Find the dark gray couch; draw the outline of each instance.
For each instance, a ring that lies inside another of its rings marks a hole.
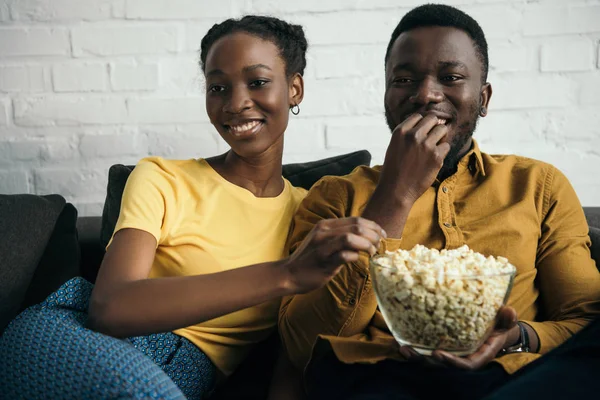
[[[116,165],[109,170],[109,183],[103,216],[77,218],[77,210],[59,195],[43,196],[24,195],[10,196],[0,196],[0,335],[10,320],[26,307],[40,302],[70,278],[80,275],[94,283],[104,255],[104,249],[114,228],[118,216],[122,192],[132,166]],[[270,339],[260,344],[245,364],[214,394],[213,399],[266,399],[270,375],[277,356],[278,336],[275,332]],[[366,150],[311,162],[284,165],[283,174],[293,185],[309,188],[324,175],[346,175],[359,165],[369,165],[371,156]]]
[[[260,344],[229,380],[227,386],[215,395],[215,399],[264,399],[266,394],[269,374],[267,372],[272,370],[276,359],[276,351],[278,344],[278,335],[273,335],[270,339]],[[104,250],[100,241],[101,221],[100,217],[89,217],[87,218],[79,218],[77,223],[80,234],[80,239],[82,262],[81,266],[83,276],[90,280],[94,280],[99,267]],[[590,235],[593,241],[592,254],[598,268],[600,269],[600,207],[594,208],[584,208],[590,229]]]
[[[102,235],[102,231],[112,230],[105,220],[112,211],[105,206],[104,225],[102,217],[77,217],[77,210],[60,196],[0,196],[0,335],[8,322],[21,310],[30,305],[38,303],[71,277],[82,276],[94,282],[104,254],[107,234]],[[275,333],[270,339],[260,344],[230,379],[227,384],[215,394],[214,399],[260,399],[265,398],[270,376],[276,356],[278,338]],[[369,163],[369,155],[359,152],[348,158],[339,159],[333,168],[321,162],[287,166],[284,172],[296,185],[309,187],[322,175],[347,173],[357,165]],[[600,207],[584,209],[589,224],[592,241],[592,256],[600,269]],[[127,174],[131,167],[117,166],[111,172],[117,174]],[[111,202],[120,202],[120,197]],[[119,185],[125,185],[122,178]]]

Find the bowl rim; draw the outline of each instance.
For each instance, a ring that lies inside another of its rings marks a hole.
[[[510,276],[515,277],[517,271],[515,266],[509,263],[512,268],[512,271],[501,272],[490,274],[449,274],[443,273],[444,277],[456,278],[463,279],[470,279],[489,278],[505,276]],[[371,268],[376,267],[384,269],[393,270],[398,270],[398,268],[394,266],[386,266],[379,264],[375,259],[385,257],[385,255],[379,254],[369,258],[369,263]],[[404,275],[408,274],[413,275],[424,275],[426,272],[419,272],[409,271],[401,273]]]

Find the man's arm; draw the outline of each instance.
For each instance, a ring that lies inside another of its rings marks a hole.
[[[558,346],[585,326],[591,319],[600,314],[600,275],[590,254],[590,242],[587,223],[581,206],[575,192],[565,176],[555,168],[551,168],[548,174],[542,218],[541,234],[537,255],[537,282],[539,286],[543,322],[523,321],[532,327],[539,338],[539,353],[545,353]]]
[[[283,298],[279,319],[279,329],[283,345],[296,368],[303,370],[310,357],[313,346],[318,335],[351,335],[362,332],[366,327],[376,308],[375,296],[363,296],[363,291],[367,279],[368,257],[367,253],[361,253],[359,260],[344,265],[336,276],[322,288],[303,294]],[[299,247],[306,236],[319,221],[346,217],[348,192],[337,180],[326,178],[316,184],[311,190],[300,206],[293,221],[293,225],[288,242],[289,252],[293,252]]]
[[[450,145],[444,141],[447,131],[447,126],[438,124],[437,116],[430,114],[422,115],[413,114],[395,128],[388,148],[378,184],[362,215],[363,217],[379,224],[387,233],[389,238],[401,239],[408,216],[413,205],[434,182],[450,149]]]
[[[363,218],[374,221],[386,231],[389,238],[385,243],[397,248],[408,215],[414,203],[434,181],[443,164],[443,161],[451,146],[442,140],[447,135],[447,126],[438,124],[437,116],[432,114],[422,115],[414,113],[394,129],[377,186],[362,214]],[[351,336],[365,331],[377,307],[376,299],[370,287],[368,269],[368,256],[363,253],[356,262],[347,263],[327,285],[309,293],[283,299],[279,321],[279,328],[283,343],[291,360],[297,368],[303,369],[310,357],[312,348],[318,335]],[[348,203],[355,190],[368,190],[364,188],[340,186],[340,180],[326,178],[311,189],[294,218],[289,244],[291,252],[295,250],[315,224],[324,219],[347,217],[350,209]]]

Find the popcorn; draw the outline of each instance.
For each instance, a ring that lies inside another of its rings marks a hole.
[[[410,345],[423,354],[430,354],[433,349],[442,349],[460,355],[470,354],[476,350],[491,332],[497,312],[508,296],[516,269],[503,257],[487,257],[470,249],[466,245],[454,250],[442,250],[430,249],[417,244],[411,251],[400,250],[373,257],[371,263],[371,271],[374,281],[377,298],[383,316],[397,341],[404,345]]]

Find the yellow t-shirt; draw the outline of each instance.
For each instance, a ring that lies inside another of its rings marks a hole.
[[[150,232],[157,240],[156,254],[149,277],[153,278],[214,273],[259,263],[279,260],[284,257],[284,247],[292,217],[306,193],[304,189],[294,187],[286,179],[283,192],[274,198],[257,198],[249,191],[233,184],[222,177],[204,160],[168,160],[158,157],[150,157],[140,161],[128,179],[123,196],[119,218],[114,233],[128,227]],[[266,338],[276,325],[280,300],[278,299],[192,326],[174,331],[199,347],[224,375],[231,374],[254,344]]]

